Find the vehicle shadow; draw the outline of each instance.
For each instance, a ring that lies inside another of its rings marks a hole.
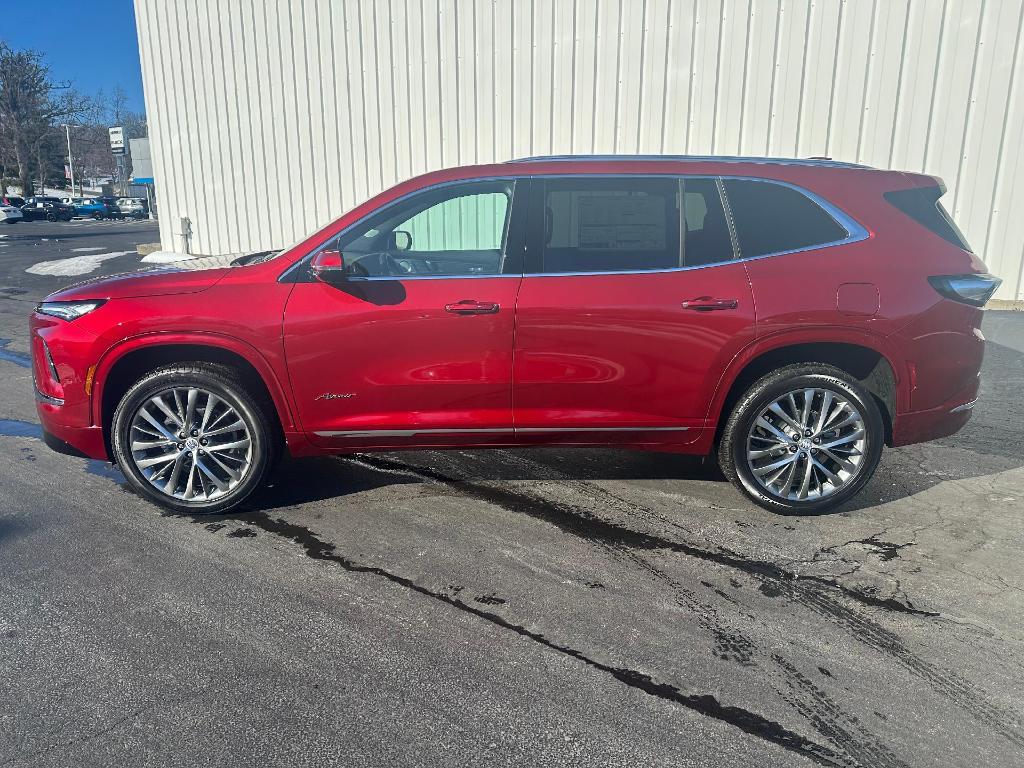
[[[461,484],[531,481],[541,482],[583,480],[661,480],[726,482],[715,461],[701,457],[612,449],[571,448],[523,448],[506,450],[452,451],[417,451],[283,460],[259,495],[246,508],[251,511],[267,511],[369,491],[390,485],[438,482],[457,488]],[[509,460],[518,456],[523,460]]]

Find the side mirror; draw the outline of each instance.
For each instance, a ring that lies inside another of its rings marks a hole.
[[[391,252],[399,252],[411,250],[413,239],[411,233],[403,230],[394,230],[388,235],[387,244],[387,250]]]
[[[343,255],[339,250],[323,250],[314,256],[311,262],[311,272],[316,279],[327,284],[335,284],[343,282],[347,279],[347,273]]]

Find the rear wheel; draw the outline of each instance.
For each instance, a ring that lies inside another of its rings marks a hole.
[[[46,216],[46,220],[50,222],[55,222],[57,219],[56,215],[52,213],[47,213]]]
[[[174,511],[189,513],[222,513],[241,504],[258,488],[272,464],[275,445],[265,405],[242,386],[232,368],[204,363],[172,365],[152,372],[133,385],[124,396],[114,413],[111,430],[114,454],[127,479],[142,495]]]
[[[837,507],[856,495],[865,486],[877,467],[884,442],[884,424],[874,397],[846,372],[826,364],[802,364],[785,367],[758,380],[740,399],[726,424],[719,447],[719,461],[726,476],[757,504],[772,511],[791,513],[821,513]]]

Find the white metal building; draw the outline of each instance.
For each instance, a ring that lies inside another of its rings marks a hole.
[[[949,187],[944,203],[993,272],[1005,279],[998,297],[1024,300],[1024,87],[1022,47],[1023,0],[245,0],[135,0],[164,249],[181,249],[180,217],[191,219],[193,252],[217,254],[284,246],[397,181],[434,168],[551,153],[643,153],[819,156],[941,175]]]

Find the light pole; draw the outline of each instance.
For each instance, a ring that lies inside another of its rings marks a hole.
[[[71,145],[70,132],[71,124],[63,124],[66,130],[68,155],[69,167],[71,186],[71,196],[75,197],[75,181]]]

